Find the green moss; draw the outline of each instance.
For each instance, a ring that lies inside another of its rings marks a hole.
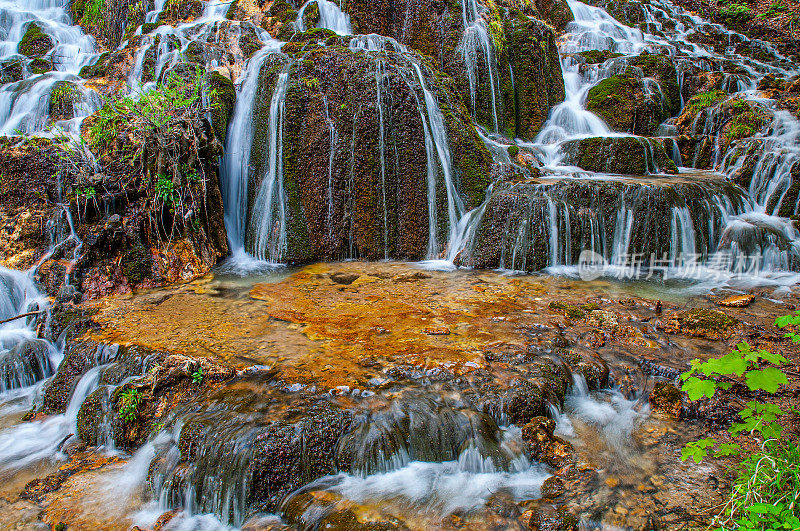
[[[316,2],[308,4],[303,13],[303,24],[305,29],[315,28],[319,22],[320,18],[320,13],[318,4]]]
[[[599,306],[593,303],[578,305],[571,304],[563,301],[553,301],[548,305],[551,310],[563,313],[567,317],[573,320],[577,320],[585,318],[587,312],[598,310]]]
[[[110,52],[105,52],[99,57],[95,63],[82,67],[79,73],[80,77],[87,79],[97,77],[104,77],[108,75],[109,63],[111,56]]]
[[[602,80],[588,91],[586,105],[587,109],[600,116],[615,130],[627,131],[633,121],[633,105],[635,101],[636,83],[628,77],[620,75],[615,75]]]
[[[40,57],[47,53],[53,46],[52,40],[48,35],[43,32],[41,27],[36,23],[30,22],[18,46],[18,52],[31,58],[36,57]]]
[[[212,123],[215,133],[222,143],[225,143],[227,126],[234,109],[236,97],[235,87],[232,81],[228,78],[215,71],[211,73],[209,80],[209,85],[212,90],[211,102],[212,106]]]
[[[610,50],[589,50],[587,51],[581,52],[577,54],[585,58],[588,64],[596,64],[603,63],[608,60],[612,58],[620,57],[624,54],[608,51]]]
[[[507,149],[509,155],[512,159],[516,157],[519,153],[519,147],[515,145],[511,145]]]
[[[161,22],[173,25],[189,19],[195,19],[201,16],[204,9],[202,0],[168,0],[158,19]]]
[[[0,62],[0,83],[4,84],[19,81],[23,78],[23,68],[22,61],[18,59],[5,60],[7,61]]]
[[[60,120],[69,119],[74,117],[74,107],[80,98],[80,94],[75,84],[68,81],[59,81],[54,84],[50,94],[49,111],[52,120]]]
[[[151,275],[152,271],[152,256],[150,252],[141,242],[137,241],[128,251],[123,257],[121,264],[122,271],[129,284],[133,286],[139,284]]]
[[[38,57],[31,60],[29,64],[30,71],[34,74],[42,74],[53,70],[53,66],[51,62],[43,57]]]

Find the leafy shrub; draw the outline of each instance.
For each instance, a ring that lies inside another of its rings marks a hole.
[[[741,421],[733,423],[728,431],[733,435],[746,435],[763,438],[760,450],[740,460],[738,477],[732,488],[731,496],[712,526],[717,530],[737,529],[741,531],[756,531],[800,529],[800,450],[797,444],[782,438],[783,428],[777,421],[779,416],[787,413],[774,403],[750,400],[739,413]],[[788,384],[788,378],[780,367],[788,362],[785,357],[752,347],[743,341],[728,355],[702,362],[693,359],[690,370],[681,375],[683,389],[692,401],[713,397],[718,390],[727,390],[743,379],[748,389],[773,394],[783,385]],[[741,447],[735,443],[718,443],[712,437],[688,443],[681,453],[684,460],[691,458],[698,463],[707,456],[741,456]],[[800,312],[777,319],[775,324],[782,328],[800,325]],[[796,343],[800,343],[800,336],[793,329],[784,335]]]
[[[121,419],[127,422],[132,422],[136,420],[138,407],[141,401],[141,397],[137,389],[126,389],[121,394],[118,407],[118,412]]]
[[[745,4],[735,3],[726,6],[721,9],[720,14],[725,18],[737,22],[746,22],[753,14],[751,8]]]

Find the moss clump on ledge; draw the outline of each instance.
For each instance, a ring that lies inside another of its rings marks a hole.
[[[553,301],[548,305],[551,310],[563,313],[565,317],[574,320],[582,319],[586,317],[586,313],[601,309],[596,303],[588,303],[580,305],[576,305],[561,301]]]
[[[607,50],[587,50],[589,51],[584,51],[577,54],[585,59],[587,64],[598,64],[603,63],[608,60],[614,58],[620,57],[624,54],[614,52]]]
[[[40,57],[46,54],[53,46],[53,42],[50,36],[44,33],[41,28],[37,23],[31,22],[29,25],[18,46],[18,50],[20,54],[30,57]]]
[[[80,95],[79,90],[74,83],[67,81],[57,81],[54,85],[50,95],[49,108],[49,113],[52,121],[69,119],[73,118],[75,114],[75,104],[80,101]]]
[[[625,175],[641,175],[657,173],[675,174],[678,170],[676,165],[667,155],[662,142],[657,140],[641,137],[596,137],[571,141],[564,144],[565,163],[575,165],[585,170],[598,173],[609,173]]]

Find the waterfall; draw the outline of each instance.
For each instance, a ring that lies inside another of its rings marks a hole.
[[[339,35],[352,35],[352,30],[350,16],[343,12],[336,3],[329,0],[309,0],[299,10],[295,24],[297,25],[299,31],[306,31],[312,28],[306,28],[303,20],[305,12],[309,5],[315,3],[319,10],[319,22],[317,27],[331,30]]]
[[[491,98],[491,109],[494,131],[499,132],[499,124],[497,108],[499,86],[496,80],[494,50],[486,23],[480,14],[476,0],[461,0],[464,31],[461,42],[459,47],[463,56],[470,90],[473,118],[476,117],[478,106],[477,95],[478,91],[480,67],[478,59],[482,57],[485,62],[488,75],[489,87]]]
[[[252,239],[253,255],[258,259],[279,263],[285,251],[286,238],[285,194],[283,184],[283,126],[285,110],[285,100],[289,82],[289,72],[279,73],[270,105],[266,169],[252,207],[250,223],[250,232]]]
[[[245,256],[245,242],[248,202],[248,180],[250,176],[250,162],[254,131],[254,109],[261,69],[267,57],[279,50],[279,45],[276,41],[258,51],[250,60],[242,77],[241,87],[237,94],[235,109],[229,125],[224,157],[221,163],[220,181],[224,207],[224,219],[232,255],[240,258]]]
[[[33,2],[3,2],[0,6],[0,62],[15,61],[20,62],[23,79],[3,85],[0,89],[0,135],[29,134],[46,129],[50,124],[50,95],[58,82],[69,82],[73,92],[76,118],[86,117],[99,107],[99,98],[93,90],[84,87],[77,74],[83,66],[96,58],[94,38],[83,33],[79,26],[72,26],[64,3],[59,0],[37,0]],[[47,72],[36,74],[32,68],[33,60],[18,52],[18,45],[31,25],[35,23],[50,40],[53,47],[43,55],[35,58],[39,65],[46,65]],[[78,124],[68,121],[58,124],[68,131],[78,132]]]
[[[458,222],[464,212],[464,205],[454,183],[454,176],[451,157],[444,118],[435,97],[427,88],[420,66],[415,63],[414,65],[423,93],[428,120],[423,122],[425,126],[425,135],[426,149],[432,143],[435,147],[442,170],[447,200],[448,224],[448,242],[456,242]],[[431,181],[433,170],[430,164],[431,160],[429,155],[428,160],[428,186],[429,203],[435,195],[436,188]],[[431,260],[438,255],[439,250],[429,242],[428,256]],[[431,205],[435,209],[435,204]]]

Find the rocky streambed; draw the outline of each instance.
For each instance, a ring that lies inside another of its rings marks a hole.
[[[761,291],[744,307],[720,306],[731,292],[692,296],[683,284],[625,283],[464,270],[432,271],[417,264],[346,262],[275,270],[243,278],[221,272],[184,284],[59,309],[53,318],[71,317],[72,331],[56,374],[32,391],[4,396],[0,434],[3,525],[27,528],[64,523],[67,529],[212,529],[236,526],[245,529],[448,529],[467,528],[572,529],[576,527],[668,529],[706,524],[726,497],[731,478],[722,461],[699,464],[679,460],[683,443],[725,430],[742,389],[691,406],[676,388],[676,377],[692,359],[721,356],[743,339],[796,361],[800,352],[771,323],[798,303],[794,292]],[[796,399],[797,381],[774,399],[787,403]]]

